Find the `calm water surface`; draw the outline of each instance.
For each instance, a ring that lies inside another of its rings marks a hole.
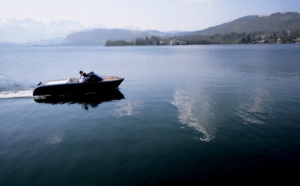
[[[225,182],[234,182],[241,178],[245,182],[263,180],[267,183],[281,181],[287,182],[297,180],[300,164],[300,44],[292,45],[219,45],[197,46],[126,47],[34,47],[0,48],[0,185],[147,185],[186,184],[216,181]],[[38,101],[32,97],[33,90],[38,82],[77,76],[80,69],[86,72],[93,71],[101,75],[117,75],[125,78],[118,91],[87,98]]]

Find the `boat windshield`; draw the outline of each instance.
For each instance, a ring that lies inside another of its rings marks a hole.
[[[92,72],[91,72],[87,74],[87,78],[86,82],[98,82],[104,80],[102,79],[104,78],[100,77]]]

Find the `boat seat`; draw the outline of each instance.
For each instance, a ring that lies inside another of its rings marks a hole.
[[[75,83],[79,82],[79,78],[68,78],[68,81],[66,82],[71,83]]]

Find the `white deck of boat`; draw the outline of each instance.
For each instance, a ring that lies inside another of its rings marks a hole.
[[[44,84],[47,85],[61,84],[72,83],[77,83],[79,82],[79,78],[67,78],[69,79],[54,80],[48,81]],[[120,79],[120,77],[114,76],[101,76],[105,79],[102,81],[111,81]]]
[[[68,79],[64,79],[60,80],[54,80],[48,81],[44,84],[47,85],[61,84],[63,84],[68,83]]]

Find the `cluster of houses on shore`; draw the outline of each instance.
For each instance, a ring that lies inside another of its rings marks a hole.
[[[186,45],[188,44],[187,41],[182,41],[177,39],[175,35],[174,38],[169,41],[160,41],[160,45]],[[300,37],[299,37],[297,38],[292,41],[286,40],[288,41],[284,41],[280,38],[276,39],[278,40],[274,42],[278,44],[289,43],[300,43]],[[254,44],[263,44],[268,43],[268,40],[264,39],[260,39],[262,40],[253,40],[249,43]]]
[[[176,36],[174,36],[174,37],[171,41],[170,39],[169,45],[185,45],[188,43],[185,41],[181,41],[176,38]]]
[[[292,43],[300,43],[300,37],[299,37],[295,39],[294,40]],[[277,44],[279,44],[283,43],[281,39],[282,38],[278,38],[277,40]],[[289,43],[288,41],[287,43]]]
[[[187,45],[187,42],[186,41],[182,41],[176,38],[176,36],[174,36],[174,38],[170,40],[161,40],[159,43],[159,45]]]

